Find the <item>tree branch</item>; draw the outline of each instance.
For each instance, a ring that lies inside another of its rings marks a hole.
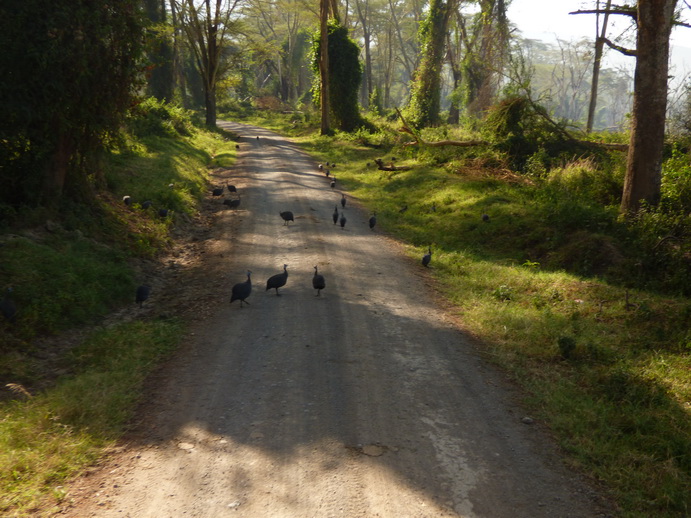
[[[637,56],[637,50],[628,49],[624,47],[617,45],[607,38],[600,38],[609,47],[620,52],[621,53],[628,56],[635,57]]]

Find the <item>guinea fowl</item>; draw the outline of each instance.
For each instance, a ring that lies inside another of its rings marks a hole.
[[[372,216],[369,219],[369,227],[372,231],[377,222],[376,216],[376,212],[374,212]]]
[[[249,302],[246,301],[250,294],[252,289],[251,280],[251,271],[247,270],[247,281],[235,284],[232,288],[232,292],[230,302],[231,303],[236,300],[240,300],[240,307],[242,307],[243,302],[249,305]]]
[[[140,309],[144,301],[146,301],[149,297],[151,288],[147,285],[141,285],[137,287],[135,297],[135,303],[139,304]]]
[[[431,247],[432,246],[428,247],[428,253],[423,256],[422,261],[423,266],[428,267],[429,263],[430,263],[432,254]]]
[[[276,295],[279,296],[278,288],[282,287],[286,284],[288,276],[287,267],[284,263],[284,269],[283,273],[272,275],[267,281],[266,287],[266,291],[272,289],[276,289]]]
[[[339,216],[339,215],[337,207],[336,205],[333,213],[332,216],[332,217],[334,225],[337,224]]]
[[[229,192],[233,193],[237,193],[237,189],[235,185],[227,184],[227,188]]]
[[[323,275],[318,273],[318,267],[314,265],[315,272],[312,281],[313,288],[317,290],[317,296],[320,296],[320,291],[325,288],[325,279]]]
[[[212,191],[212,195],[215,197],[220,196],[223,194],[224,190],[222,187],[220,188],[214,188]]]
[[[336,181],[335,177],[332,177],[332,179],[330,183],[330,187],[333,189],[334,189],[336,185]]]
[[[289,220],[294,222],[294,216],[292,212],[290,211],[284,211],[279,213],[281,217],[284,221],[284,225],[288,225]]]
[[[343,209],[346,205],[346,198],[344,194],[342,193],[341,192],[342,197],[340,202]]]
[[[141,204],[141,208],[144,210],[146,210],[150,208],[153,204],[154,203],[150,200],[146,200]]]
[[[345,225],[347,220],[344,214],[342,212],[339,220],[341,228],[343,229]]]

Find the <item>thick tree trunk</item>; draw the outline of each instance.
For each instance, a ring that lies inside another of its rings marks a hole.
[[[57,137],[54,150],[52,154],[52,159],[48,161],[45,172],[41,197],[42,204],[48,206],[54,206],[61,197],[64,191],[70,165],[74,151],[74,146],[70,138],[62,132],[56,131]]]
[[[411,91],[411,98],[409,108],[409,116],[413,125],[418,128],[431,125],[437,125],[440,121],[441,71],[443,62],[447,28],[450,16],[456,5],[456,0],[431,0],[428,16],[421,28],[421,57],[419,66],[416,71]]]
[[[622,213],[630,213],[639,209],[642,201],[655,205],[659,202],[660,192],[667,100],[669,45],[676,0],[639,0],[637,11],[637,43],[631,135],[621,208]]]
[[[326,135],[331,132],[330,121],[329,88],[328,57],[328,17],[329,9],[328,0],[320,0],[320,78],[321,82],[320,95],[321,121],[321,134]]]
[[[212,128],[216,127],[217,112],[216,99],[216,95],[215,88],[211,88],[207,86],[205,89],[205,123],[207,127]]]

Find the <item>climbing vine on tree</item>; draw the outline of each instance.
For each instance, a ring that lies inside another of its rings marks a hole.
[[[410,123],[417,128],[439,124],[440,120],[441,88],[441,71],[444,58],[445,40],[450,17],[456,6],[456,0],[431,0],[427,17],[420,25],[419,34],[421,53],[421,59],[411,86],[411,97],[407,112],[407,116]]]
[[[359,60],[360,48],[348,35],[348,30],[336,21],[331,19],[328,26],[328,51],[329,63],[331,116],[335,127],[347,132],[367,125],[365,120],[361,117],[358,101],[358,96],[362,78],[362,66]],[[321,41],[317,32],[313,38],[313,54],[312,67],[315,73],[315,77],[319,77],[319,62],[321,50]],[[319,100],[319,83],[317,82],[313,88],[314,93],[313,98]]]

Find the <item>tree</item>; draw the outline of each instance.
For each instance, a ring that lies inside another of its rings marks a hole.
[[[327,52],[319,52],[318,57],[318,68],[320,76],[320,90],[321,130],[321,135],[326,135],[331,132],[330,113],[330,89],[329,66],[329,58],[328,23],[331,4],[330,0],[320,0],[320,30],[319,49],[327,49]]]
[[[90,179],[98,170],[93,164],[109,132],[116,131],[132,101],[135,80],[141,72],[138,61],[143,36],[138,0],[112,0],[106,3],[96,3],[85,0],[55,0],[48,8],[43,0],[4,0],[0,5],[0,143],[0,200],[17,206],[26,203],[56,205],[64,195],[85,201],[91,196]]]
[[[175,10],[178,14],[178,20],[187,36],[187,40],[195,56],[195,63],[203,81],[205,101],[205,121],[207,126],[216,127],[216,87],[222,71],[222,54],[227,45],[227,37],[234,24],[233,15],[239,0],[215,0],[212,6],[212,0],[171,0]]]
[[[644,202],[655,206],[659,202],[661,191],[661,174],[664,146],[668,84],[670,37],[674,22],[677,0],[639,0],[636,7],[620,7],[606,10],[610,14],[626,15],[633,19],[637,27],[635,50],[626,49],[605,38],[602,40],[611,48],[636,58],[634,77],[634,96],[631,121],[631,131],[623,193],[620,209],[623,214],[635,213]],[[600,10],[576,11],[591,14],[604,13]]]
[[[321,38],[315,38],[314,45],[315,60],[313,67],[316,72],[319,68],[323,55],[328,53],[328,77],[330,81],[330,86],[328,99],[329,111],[329,118],[333,120],[336,126],[343,131],[351,131],[366,124],[359,113],[358,94],[362,78],[362,66],[359,60],[360,49],[357,45],[348,35],[348,30],[335,20],[331,20],[328,26],[328,48],[325,54]],[[320,99],[326,98],[323,91]]]
[[[660,200],[661,179],[666,113],[668,80],[669,42],[677,0],[639,0],[636,19],[637,23],[636,66],[634,74],[634,95],[632,117],[632,127],[621,208],[622,213],[629,213],[637,210],[643,201],[656,205]]]
[[[151,63],[147,87],[149,93],[158,99],[169,101],[173,99],[174,86],[173,65],[173,47],[171,37],[170,27],[167,23],[167,12],[165,0],[145,0],[144,5],[146,14],[149,21],[147,28],[147,56]]]
[[[438,124],[440,120],[441,94],[441,71],[444,58],[444,53],[447,29],[449,20],[457,5],[457,0],[431,0],[427,16],[421,25],[419,33],[421,59],[415,75],[411,90],[411,96],[408,108],[408,120],[415,128]]]
[[[480,0],[480,12],[474,17],[470,26],[463,31],[466,50],[462,64],[461,74],[463,78],[465,93],[465,104],[469,113],[479,117],[487,111],[493,102],[497,91],[498,77],[508,52],[509,33],[506,0]]]

